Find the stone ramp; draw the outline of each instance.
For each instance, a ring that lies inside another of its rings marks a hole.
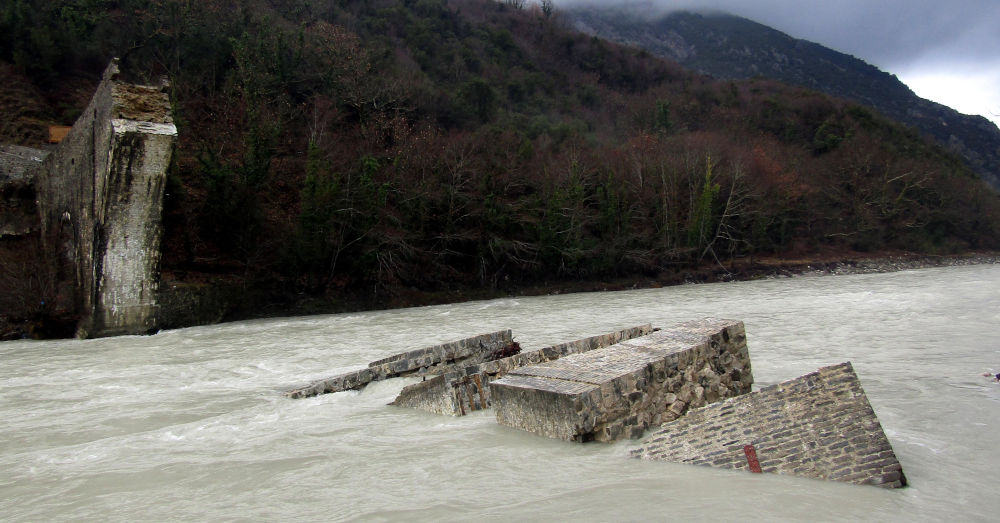
[[[581,353],[605,347],[633,338],[650,334],[653,330],[651,325],[648,324],[522,353],[476,365],[461,366],[449,372],[404,388],[391,405],[417,409],[444,415],[463,416],[471,412],[489,408],[491,404],[491,393],[488,384],[506,375],[514,369],[534,364],[555,360],[570,354]]]
[[[564,357],[554,361],[513,370],[501,379],[490,383],[493,406],[499,423],[550,437],[573,441],[610,441],[627,437],[638,438],[647,427],[674,419],[688,409],[749,392],[753,381],[743,322],[708,318],[687,323],[600,349]]]
[[[362,388],[371,382],[397,377],[416,375],[443,374],[456,368],[477,364],[495,359],[508,347],[513,343],[511,330],[504,330],[398,354],[370,363],[367,368],[342,374],[312,383],[308,386],[286,392],[286,396],[292,398],[302,398]]]
[[[761,471],[892,488],[904,487],[907,479],[850,363],[843,363],[743,396],[690,411],[682,418],[665,424],[631,454],[638,458],[743,470],[751,470],[748,454],[755,454]]]

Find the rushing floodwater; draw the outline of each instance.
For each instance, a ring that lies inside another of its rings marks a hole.
[[[818,277],[489,301],[394,311],[247,322],[164,332],[154,336],[82,341],[0,343],[0,519],[8,521],[89,520],[540,520],[927,520],[998,520],[1000,385],[982,376],[983,371],[1000,372],[1000,265],[870,275]],[[790,379],[829,364],[852,361],[911,484],[895,491],[774,475],[757,475],[626,458],[636,442],[579,445],[550,440],[496,425],[489,411],[455,419],[386,406],[407,380],[380,382],[365,390],[302,400],[285,399],[281,392],[400,351],[508,327],[526,350],[648,322],[660,327],[708,315],[745,320],[757,387]]]

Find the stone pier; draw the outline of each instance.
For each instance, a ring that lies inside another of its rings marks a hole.
[[[93,98],[64,140],[38,166],[35,180],[43,238],[50,256],[58,261],[64,294],[81,318],[77,328],[78,337],[92,337],[147,333],[157,328],[160,245],[164,188],[177,134],[172,118],[168,96],[158,87],[135,85],[119,81],[118,61],[114,60],[107,68]]]
[[[760,472],[768,472],[892,488],[902,487],[907,483],[902,469],[850,363],[843,363],[743,396],[691,411],[681,419],[665,424],[631,454],[639,458]]]
[[[692,407],[697,407],[749,392],[753,381],[743,322],[718,319],[705,319],[687,323],[600,349],[567,356],[551,362],[515,369],[501,379],[490,383],[492,402],[499,423],[550,437],[573,441],[605,441],[640,437],[646,428],[675,419]]]
[[[367,368],[339,375],[315,382],[308,386],[287,392],[286,396],[293,398],[302,398],[343,391],[360,389],[372,382],[396,377],[444,374],[461,367],[470,366],[501,358],[504,354],[504,350],[513,344],[512,334],[510,330],[505,330],[398,354],[370,363]]]
[[[444,415],[463,416],[471,412],[489,408],[491,400],[490,383],[504,376],[514,369],[529,365],[555,360],[567,355],[581,353],[609,346],[633,338],[650,334],[654,329],[648,324],[601,335],[556,345],[533,351],[524,352],[504,358],[475,365],[459,366],[452,371],[404,388],[391,405],[417,409]]]

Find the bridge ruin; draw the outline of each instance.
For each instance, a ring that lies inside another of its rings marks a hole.
[[[0,235],[20,236],[39,233],[48,261],[53,264],[60,302],[77,316],[76,335],[81,338],[150,333],[158,328],[158,305],[164,188],[177,137],[169,99],[162,87],[137,85],[121,81],[117,58],[108,65],[91,101],[59,145],[47,151],[4,145],[2,166],[5,204],[0,221]]]
[[[510,353],[516,345],[509,329],[403,353],[370,363],[367,368],[338,375],[286,393],[291,399],[358,389],[373,381],[400,376],[421,376],[422,381],[404,387],[391,405],[457,417],[492,408],[498,423],[543,436],[577,442],[647,438],[629,454],[638,458],[749,471],[776,473],[890,488],[905,487],[907,479],[850,363],[825,368],[798,378],[752,392],[753,379],[745,329],[741,321],[707,318],[664,329],[643,325],[541,349]]]

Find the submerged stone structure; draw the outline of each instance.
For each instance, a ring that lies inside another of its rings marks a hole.
[[[177,134],[172,118],[168,96],[158,87],[136,85],[120,82],[117,58],[107,68],[92,100],[63,141],[37,166],[34,183],[37,193],[42,237],[50,256],[56,259],[64,288],[80,318],[77,329],[78,338],[145,333],[155,330],[157,325],[160,248],[164,188]]]
[[[504,330],[399,354],[370,363],[367,368],[335,376],[286,393],[289,398],[302,398],[337,392],[360,389],[372,382],[397,377],[417,375],[443,374],[450,372],[459,367],[472,366],[501,357],[505,349],[513,344],[511,330]]]
[[[843,363],[743,396],[690,411],[684,418],[665,424],[632,453],[633,457],[723,468],[768,472],[892,488],[905,487],[907,479],[850,363]]]
[[[572,441],[611,441],[624,438],[639,438],[648,427],[675,419],[692,407],[697,407],[749,392],[753,381],[743,322],[709,318],[687,323],[600,349],[567,356],[551,362],[516,369],[490,384],[493,407],[499,423],[550,437]]]
[[[417,409],[444,415],[463,416],[471,412],[490,408],[491,402],[490,383],[504,376],[514,369],[529,365],[555,360],[567,355],[581,353],[609,346],[633,338],[650,334],[653,330],[650,324],[605,334],[522,353],[476,365],[458,366],[451,371],[404,388],[391,405]]]
[[[645,325],[522,353],[508,330],[408,352],[370,363],[367,368],[337,376],[285,393],[292,399],[361,388],[373,381],[400,376],[424,376],[425,380],[403,388],[392,405],[457,416],[492,407],[499,423],[545,436],[578,442],[639,438],[650,427],[660,427],[630,454],[639,458],[763,472],[772,472],[891,488],[906,486],[905,476],[850,363],[824,368],[805,376],[751,393],[753,380],[744,325],[739,321],[708,318],[661,330]]]

